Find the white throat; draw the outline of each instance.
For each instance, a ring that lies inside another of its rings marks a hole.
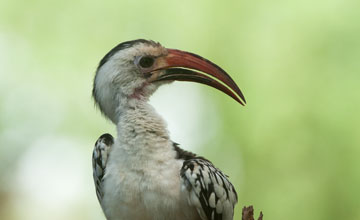
[[[119,145],[129,153],[140,154],[141,151],[145,154],[153,153],[165,150],[162,148],[169,146],[170,138],[166,123],[150,104],[146,101],[148,100],[132,98],[134,99],[129,99],[125,106],[124,105],[120,105],[117,110],[118,118],[117,128]]]

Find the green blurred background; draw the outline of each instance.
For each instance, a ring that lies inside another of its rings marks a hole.
[[[249,104],[244,108],[220,92],[204,86],[185,83],[175,83],[160,89],[151,101],[167,121],[174,141],[181,143],[183,147],[204,155],[230,176],[239,194],[239,203],[236,208],[235,219],[241,219],[241,207],[253,204],[257,215],[260,209],[268,220],[339,219],[360,220],[360,88],[360,0],[346,0],[290,1],[286,0],[234,1],[68,1],[50,1],[40,0],[26,1],[2,0],[0,8],[0,220],[67,219],[81,220],[104,219],[96,198],[92,180],[91,155],[94,142],[104,132],[115,134],[114,126],[103,118],[91,99],[92,81],[98,62],[107,51],[120,42],[139,38],[152,39],[168,47],[190,51],[206,57],[224,68],[241,87]]]

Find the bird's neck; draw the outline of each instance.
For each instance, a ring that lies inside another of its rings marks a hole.
[[[147,101],[148,100],[134,98],[128,101],[126,105],[118,107],[118,121],[117,126],[119,146],[120,146],[129,153],[139,154],[139,152],[143,152],[145,154],[162,152],[171,145],[169,135],[165,121],[162,118]]]

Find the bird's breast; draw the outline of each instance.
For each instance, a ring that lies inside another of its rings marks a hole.
[[[182,219],[186,219],[191,211],[187,214],[182,213],[184,206],[188,206],[187,198],[185,198],[181,191],[180,171],[183,161],[175,159],[174,153],[172,147],[168,146],[164,146],[163,152],[157,152],[153,154],[147,152],[146,156],[140,152],[137,154],[132,154],[128,152],[121,146],[115,146],[110,154],[104,178],[104,194],[102,206],[108,219],[150,219],[174,219],[174,213]]]

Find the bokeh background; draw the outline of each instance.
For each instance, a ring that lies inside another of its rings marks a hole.
[[[241,207],[253,204],[257,215],[261,209],[268,220],[339,219],[360,220],[360,24],[360,0],[314,0],[292,1],[287,0],[193,1],[92,1],[2,0],[0,8],[0,219],[8,220],[59,219],[93,220],[104,219],[97,201],[92,180],[91,155],[94,142],[102,133],[109,132],[116,135],[114,126],[103,118],[91,99],[92,80],[98,63],[105,53],[120,42],[139,38],[152,39],[168,47],[190,51],[208,58],[224,68],[242,88],[248,102],[244,108],[225,95],[211,88],[189,83],[174,83],[159,90],[150,100],[167,121],[173,140],[182,144],[183,148],[195,151],[208,158],[230,176],[239,193],[239,203],[236,208],[235,219],[241,219]]]

